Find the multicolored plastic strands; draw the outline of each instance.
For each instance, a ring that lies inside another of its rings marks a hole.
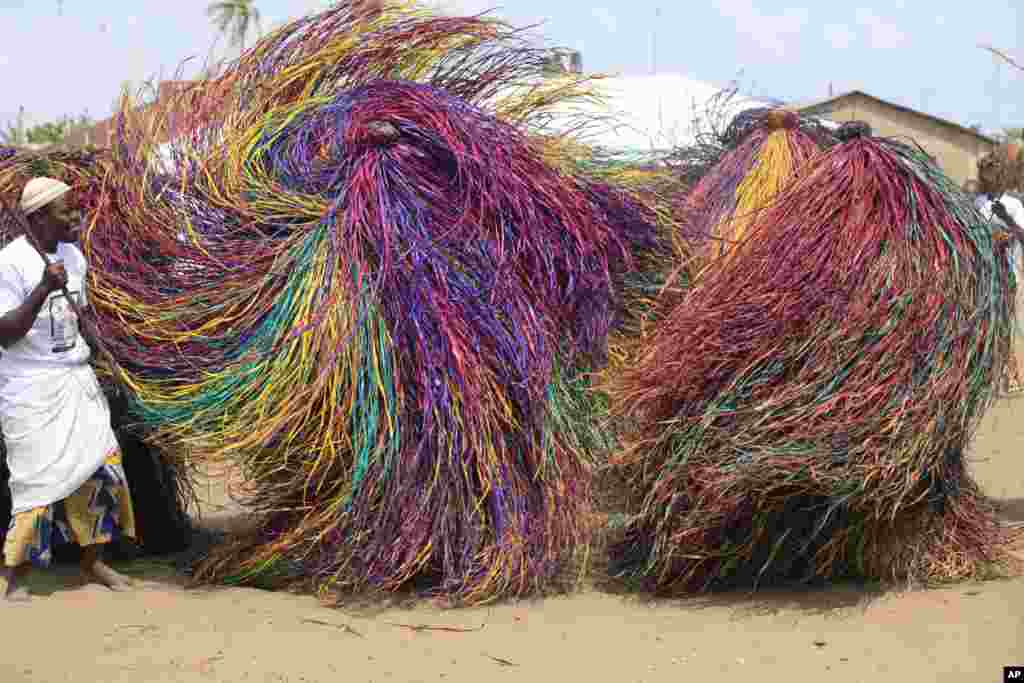
[[[73,187],[69,197],[71,204],[89,215],[97,210],[100,197],[100,187],[107,171],[110,155],[100,150],[20,151],[13,148],[1,148],[0,153],[0,195],[8,206],[16,206],[25,184],[32,178],[38,176],[54,177]],[[0,247],[4,245],[20,231],[16,222],[5,217],[0,224]]]
[[[198,581],[271,582],[281,577],[312,578],[322,591],[368,588],[395,590],[417,579],[461,603],[475,603],[552,587],[570,562],[588,551],[592,448],[602,448],[601,435],[575,416],[590,411],[578,367],[601,361],[614,313],[613,277],[630,269],[630,248],[654,242],[653,210],[633,194],[550,164],[521,125],[555,97],[502,99],[502,85],[539,75],[543,62],[499,22],[387,13],[367,24],[350,22],[347,8],[339,7],[268,37],[217,80],[196,85],[170,112],[217,111],[209,102],[225,96],[221,117],[195,117],[163,167],[151,162],[157,134],[172,124],[123,112],[110,187],[123,212],[119,223],[96,221],[85,243],[96,277],[93,300],[140,417],[155,430],[152,438],[198,463],[225,462],[243,471],[248,504],[263,523],[258,538],[216,549],[196,571]],[[559,97],[576,96],[564,83]]]
[[[796,579],[849,577],[941,581],[981,575],[1010,561],[1005,551],[1006,533],[967,472],[964,459],[973,431],[994,395],[1010,351],[1014,276],[989,227],[958,188],[918,151],[891,141],[857,136],[810,161],[798,178],[756,217],[731,257],[714,261],[668,318],[645,339],[646,354],[607,381],[612,413],[623,424],[626,447],[614,465],[629,485],[633,516],[611,549],[611,572],[665,592],[763,584]]]
[[[821,150],[835,142],[829,132],[818,122],[784,110],[750,109],[740,112],[723,131],[699,132],[693,145],[675,150],[664,160],[671,181],[657,180],[656,205],[663,207],[673,220],[662,222],[671,233],[662,239],[661,249],[640,251],[641,261],[622,290],[627,300],[623,327],[611,339],[612,361],[602,374],[606,376],[631,363],[635,354],[644,352],[644,336],[677,306],[701,271],[740,240],[759,211],[770,205],[782,188],[796,176],[799,168]],[[720,112],[729,107],[730,93],[721,93],[711,107]],[[651,188],[654,180],[647,177],[645,191]],[[620,173],[616,180],[633,180]]]
[[[752,109],[737,115],[724,137],[733,144],[723,149],[717,162],[698,182],[689,196],[683,215],[686,235],[704,264],[726,253],[743,238],[758,212],[769,206],[784,186],[793,180],[799,169],[832,141],[822,127],[789,111],[762,109]]]

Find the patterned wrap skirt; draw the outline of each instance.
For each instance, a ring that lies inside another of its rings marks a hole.
[[[46,506],[38,507],[14,514],[4,542],[4,564],[9,567],[16,567],[28,562],[39,568],[48,567],[52,560],[54,546],[61,543],[75,543],[81,546],[113,543],[123,537],[136,538],[135,518],[120,451],[115,450],[107,456],[104,463],[86,482],[67,498]]]

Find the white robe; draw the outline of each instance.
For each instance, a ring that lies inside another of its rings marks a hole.
[[[79,331],[77,318],[61,292],[51,293],[27,335],[0,353],[0,420],[6,445],[14,514],[54,503],[72,494],[99,469],[118,446],[111,427],[109,407],[89,362],[90,352]],[[23,236],[0,250],[0,315],[8,313],[23,303],[43,277],[44,261]],[[86,259],[75,246],[62,243],[50,258],[63,263],[68,276],[68,292],[81,303],[85,300]]]
[[[12,512],[16,514],[62,500],[72,494],[103,465],[107,457],[119,447],[111,428],[108,404],[94,373],[88,365],[71,368],[25,390],[14,400],[0,400],[0,411],[7,453],[12,501]]]

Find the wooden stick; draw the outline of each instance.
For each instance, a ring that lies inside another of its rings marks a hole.
[[[439,631],[457,633],[469,633],[483,630],[486,624],[483,624],[478,627],[466,628],[468,627],[457,627],[436,625],[420,624],[406,624],[391,622],[383,622],[396,627],[408,629],[415,632],[434,631]]]

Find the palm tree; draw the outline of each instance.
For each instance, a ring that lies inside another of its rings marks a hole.
[[[245,50],[248,35],[254,28],[258,36],[262,32],[260,24],[260,11],[255,7],[254,0],[219,0],[210,4],[207,9],[207,15],[217,28],[221,35],[226,35],[231,46],[239,48],[240,52]]]
[[[21,146],[29,143],[25,121],[25,108],[21,106],[14,123],[8,123],[5,130],[0,131],[0,142],[8,146]]]

